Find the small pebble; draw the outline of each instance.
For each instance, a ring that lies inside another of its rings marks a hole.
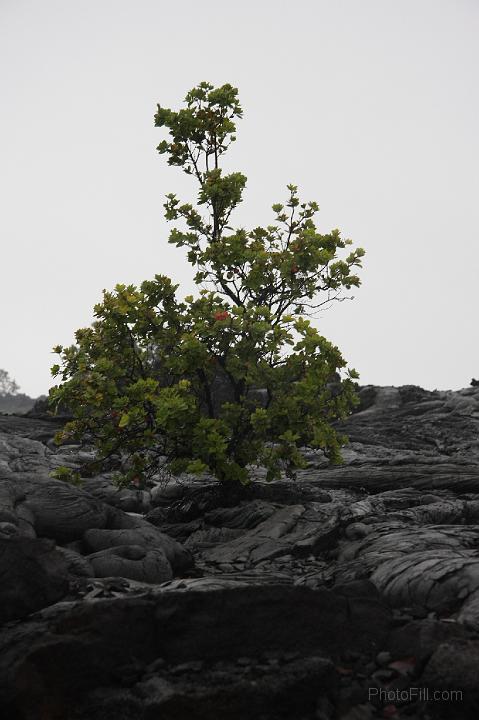
[[[347,650],[341,655],[342,659],[346,662],[354,662],[360,659],[361,658],[361,654],[359,652],[351,650]]]
[[[166,666],[166,661],[162,658],[158,658],[150,664],[147,668],[147,672],[152,673],[154,673],[162,669]]]
[[[244,667],[249,666],[252,664],[252,660],[250,658],[246,657],[241,657],[237,659],[237,665],[244,666]]]
[[[289,651],[284,653],[283,653],[282,657],[283,657],[284,662],[291,662],[299,658],[299,652],[293,651]]]
[[[387,682],[395,677],[395,672],[386,668],[381,668],[372,674],[372,678],[382,683]]]
[[[383,667],[387,666],[391,661],[391,654],[387,651],[382,651],[377,654],[376,658],[376,662],[378,666]]]

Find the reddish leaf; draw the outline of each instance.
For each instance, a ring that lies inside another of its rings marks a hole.
[[[394,661],[389,664],[388,667],[396,671],[400,674],[403,675],[411,674],[414,670],[416,665],[416,658],[413,656]]]
[[[352,674],[352,670],[351,668],[347,668],[340,666],[336,666],[335,668],[338,673],[342,675],[347,675]]]
[[[397,713],[398,711],[396,706],[391,704],[389,704],[383,708],[383,717],[385,718],[389,718],[393,717],[398,714]]]

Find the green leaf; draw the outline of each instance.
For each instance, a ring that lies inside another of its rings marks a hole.
[[[123,413],[118,424],[118,427],[122,428],[126,427],[129,423],[130,421],[130,417],[128,413]]]

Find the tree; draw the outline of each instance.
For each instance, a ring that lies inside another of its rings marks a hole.
[[[0,369],[0,396],[12,395],[16,395],[18,393],[19,387],[15,380],[10,377],[8,372],[4,369]]]
[[[247,178],[239,172],[224,174],[219,161],[235,138],[236,120],[243,115],[236,89],[228,84],[218,88],[203,82],[187,94],[184,108],[176,111],[158,106],[154,124],[170,133],[157,147],[171,165],[179,167],[198,182],[198,206],[180,202],[174,193],[166,196],[165,219],[181,223],[170,232],[169,243],[186,248],[188,261],[196,267],[195,281],[201,288],[197,297],[176,298],[177,285],[161,274],[138,287],[117,285],[112,293],[104,291],[103,302],[95,306],[95,320],[91,327],[77,331],[75,346],[54,348],[61,361],[51,369],[62,382],[51,390],[51,401],[69,406],[75,417],[57,438],[91,439],[97,447],[98,457],[93,470],[121,460],[122,480],[140,485],[166,464],[174,473],[210,471],[221,481],[248,481],[248,466],[255,463],[266,466],[268,479],[277,478],[283,469],[290,475],[305,464],[298,448],[307,445],[322,448],[334,463],[340,461],[341,439],[331,423],[347,415],[356,401],[354,390],[355,371],[348,371],[336,382],[332,382],[346,365],[339,350],[318,333],[307,316],[330,301],[344,299],[342,292],[360,284],[355,269],[361,265],[362,249],[352,250],[341,259],[340,252],[352,243],[335,230],[323,236],[313,222],[318,209],[316,202],[300,202],[296,185],[289,185],[286,203],[273,205],[274,223],[250,230],[230,227],[232,212],[241,201]]]

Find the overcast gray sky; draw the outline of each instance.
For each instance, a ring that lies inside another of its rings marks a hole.
[[[479,375],[478,305],[479,289],[479,1],[471,0],[244,0],[240,3],[223,0],[0,0],[1,165],[0,366],[8,370],[27,394],[37,395],[49,389],[53,344],[71,344],[75,329],[88,325],[103,288],[112,288],[117,282],[138,283],[160,271],[181,282],[186,295],[192,288],[190,269],[181,250],[168,245],[162,205],[165,192],[191,193],[190,181],[154,151],[162,133],[152,125],[156,103],[177,108],[188,90],[202,80],[237,85],[245,114],[227,165],[248,175],[247,193],[236,223],[251,227],[272,222],[271,204],[285,199],[287,182],[298,184],[302,198],[320,203],[319,228],[325,232],[335,227],[367,251],[362,285],[354,301],[333,306],[316,321],[322,332],[339,346],[365,384],[418,384],[430,389],[460,388]]]

